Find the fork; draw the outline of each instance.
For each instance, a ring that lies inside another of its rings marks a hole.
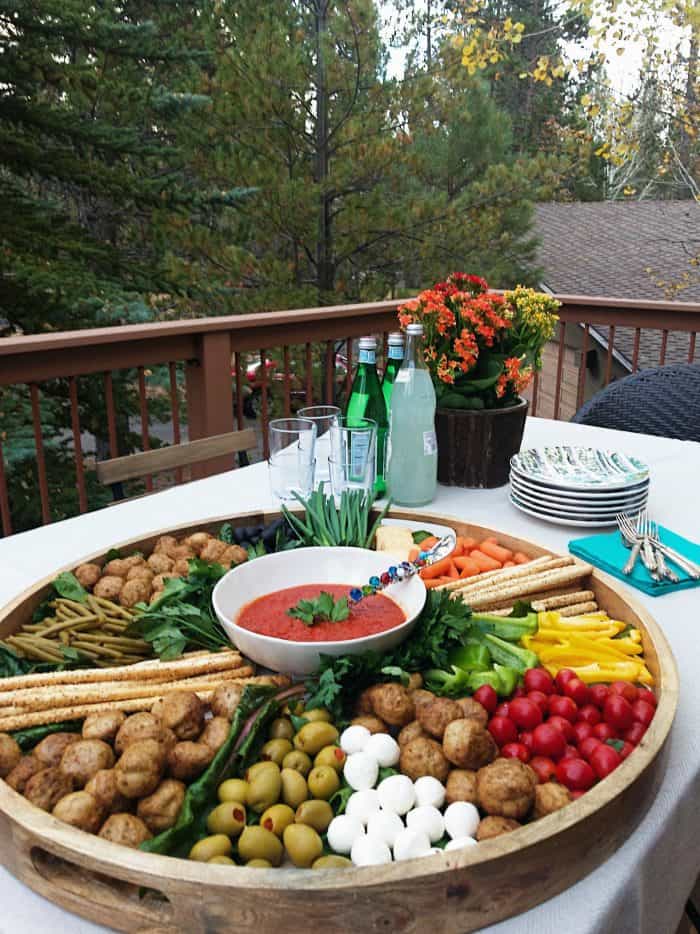
[[[680,583],[680,577],[672,570],[667,565],[664,556],[657,543],[661,544],[658,535],[658,528],[657,523],[653,521],[649,521],[648,528],[649,539],[655,552],[658,570],[661,575],[674,583]]]
[[[644,509],[636,517],[636,526],[631,517],[625,514],[618,514],[616,517],[621,534],[632,545],[632,553],[628,561],[623,569],[623,573],[629,575],[632,571],[641,550],[642,561],[654,581],[660,579],[653,550],[647,534],[648,517]]]
[[[630,556],[622,570],[624,574],[628,576],[632,573],[642,546],[642,541],[637,535],[636,530],[632,525],[627,515],[621,513],[616,515],[616,519],[621,534],[624,541],[628,543],[632,550]]]
[[[660,580],[660,574],[655,552],[650,540],[650,521],[645,507],[639,514],[637,525],[638,533],[642,538],[641,556],[644,564],[653,580]]]

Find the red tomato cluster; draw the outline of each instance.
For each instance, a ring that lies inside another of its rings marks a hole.
[[[499,703],[496,693],[490,686],[483,686],[473,695],[490,713],[488,729],[499,747],[501,756],[517,758],[531,766],[542,783],[552,779],[561,782],[575,798],[612,772],[640,741],[653,718],[657,701],[651,690],[620,681],[610,685],[596,684],[589,687],[569,669],[562,669],[554,679],[542,667],[525,671],[523,686],[516,689],[508,700]]]

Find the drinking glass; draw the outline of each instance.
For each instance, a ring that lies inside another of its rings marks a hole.
[[[299,409],[297,415],[301,418],[307,418],[315,423],[317,430],[315,484],[324,483],[330,479],[328,460],[331,452],[329,432],[332,426],[336,425],[341,414],[341,410],[337,406],[331,405],[314,405]]]
[[[274,495],[283,500],[294,500],[296,493],[302,496],[307,496],[312,492],[314,483],[315,449],[317,428],[313,421],[305,418],[284,418],[271,420],[269,424],[269,468],[271,487]]]
[[[340,416],[330,430],[330,444],[331,452],[328,459],[332,492],[338,498],[344,489],[372,489],[376,476],[376,453],[377,423],[370,419]]]

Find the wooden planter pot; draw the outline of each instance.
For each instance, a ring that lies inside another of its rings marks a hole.
[[[528,406],[528,402],[524,400],[514,406],[502,409],[487,410],[437,409],[435,420],[438,448],[438,481],[444,485],[478,488],[489,488],[503,486],[508,482],[511,457],[520,450]]]

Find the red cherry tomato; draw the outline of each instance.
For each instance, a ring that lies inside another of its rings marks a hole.
[[[561,692],[568,681],[577,677],[576,673],[570,669],[563,668],[558,672],[555,678],[555,684],[557,689]]]
[[[651,705],[652,707],[656,708],[658,702],[656,697],[653,692],[649,689],[645,687],[641,687],[637,689],[638,700],[639,700]]]
[[[501,717],[509,717],[510,706],[509,702],[501,702],[496,708],[493,713],[494,716]]]
[[[599,745],[601,745],[601,740],[594,736],[590,736],[582,741],[579,745],[579,752],[582,757],[588,761],[590,761],[590,756],[594,749]]]
[[[534,756],[529,763],[530,767],[534,770],[537,775],[539,783],[544,783],[556,777],[556,765],[552,759],[544,756]]]
[[[571,723],[575,722],[577,718],[578,709],[574,701],[569,697],[553,695],[549,701],[549,708],[550,714],[563,717]]]
[[[637,700],[632,705],[632,710],[635,721],[643,724],[648,727],[654,716],[654,708],[649,704],[641,700]]]
[[[575,737],[573,726],[571,722],[563,717],[555,715],[556,716],[550,716],[547,722],[549,725],[559,730],[564,736],[567,742],[573,741]]]
[[[518,738],[520,743],[524,745],[532,755],[533,747],[533,736],[532,731],[521,731]]]
[[[536,727],[533,732],[533,750],[537,756],[545,756],[557,760],[564,754],[567,743],[563,733],[549,723],[545,723]]]
[[[542,711],[536,703],[526,697],[519,697],[511,701],[509,706],[510,710],[509,716],[519,728],[531,730],[541,723],[543,719]]]
[[[521,685],[519,685],[512,691],[511,699],[525,696],[527,692],[525,688]]]
[[[541,691],[537,690],[533,690],[527,694],[527,698],[536,704],[545,715],[548,711],[548,695]]]
[[[609,723],[602,722],[593,726],[593,735],[601,741],[604,742],[609,739],[613,739],[617,738],[617,733]]]
[[[502,716],[494,716],[490,721],[488,725],[488,729],[498,746],[501,747],[509,743],[517,742],[518,732],[515,724],[511,719]]]
[[[560,762],[568,759],[576,759],[580,758],[580,754],[576,746],[571,744],[567,744],[565,748],[564,754],[562,756]]]
[[[482,705],[489,714],[493,714],[498,706],[498,696],[494,688],[488,684],[484,684],[475,691],[472,698]]]
[[[616,693],[613,693],[606,699],[603,711],[605,721],[617,730],[625,730],[629,728],[635,720],[633,710],[630,703],[621,695]]]
[[[525,763],[528,763],[530,759],[530,753],[526,746],[520,742],[511,742],[502,746],[500,750],[500,756],[507,758],[516,758]]]
[[[591,703],[592,703],[599,708],[602,709],[605,701],[610,692],[609,687],[604,684],[593,684],[589,689]]]
[[[543,668],[533,668],[527,670],[524,675],[524,683],[525,689],[529,692],[539,691],[547,695],[554,693],[554,681],[550,674]]]
[[[573,725],[574,740],[578,746],[586,739],[593,735],[593,727],[590,723],[583,721],[577,721],[577,723]]]
[[[582,707],[589,702],[590,695],[589,688],[577,677],[568,680],[564,686],[563,693],[565,696],[571,698],[578,707]]]
[[[620,758],[624,760],[633,752],[635,747],[631,742],[625,741],[622,748],[619,752]]]
[[[580,758],[575,757],[562,759],[557,766],[556,775],[558,781],[571,791],[586,791],[595,783],[596,777],[592,767],[589,763]]]
[[[620,695],[626,699],[630,704],[637,700],[638,696],[637,688],[631,683],[623,681],[615,681],[610,686],[611,693]]]
[[[582,790],[575,790],[570,792],[570,797],[572,801],[576,800],[586,793]]]
[[[582,706],[578,711],[577,719],[593,726],[602,720],[602,715],[598,708],[594,705],[589,703]]]
[[[638,721],[633,723],[631,727],[630,727],[622,733],[623,740],[630,743],[634,746],[637,746],[643,737],[646,730],[646,726]]]
[[[622,761],[620,756],[616,750],[605,743],[601,743],[601,745],[594,749],[590,756],[590,765],[598,778],[603,779],[613,771]]]

